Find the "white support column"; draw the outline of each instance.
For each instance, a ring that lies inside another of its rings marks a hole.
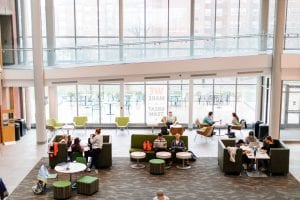
[[[44,85],[44,77],[43,54],[42,38],[41,9],[41,4],[40,0],[31,0],[31,4],[32,36],[33,58],[34,85],[35,92],[36,124],[36,140],[38,144],[46,143],[47,139],[46,129],[45,114],[45,107],[44,100],[45,96]]]
[[[120,84],[120,116],[124,116],[124,84],[122,81]]]
[[[56,61],[56,54],[55,50],[56,46],[55,31],[55,24],[54,5],[54,0],[47,0],[45,5],[46,17],[46,23],[47,41],[47,47],[48,51],[47,55],[48,55],[47,59],[48,63],[48,66],[54,66]]]
[[[31,129],[31,108],[30,93],[30,88],[26,87],[25,90],[25,117],[26,125],[27,129]]]
[[[55,86],[50,86],[48,87],[49,99],[49,117],[52,118],[56,118],[58,117],[57,106],[57,87]]]
[[[189,121],[188,126],[189,130],[192,130],[193,128],[193,124],[194,120],[193,117],[193,81],[191,78],[189,81]]]
[[[195,0],[191,0],[191,7],[190,22],[190,56],[193,56],[194,54],[194,25],[195,9]]]
[[[27,1],[23,0],[22,0],[18,2],[20,2],[21,20],[22,32],[22,36],[23,56],[23,63],[26,64],[27,64],[27,50],[24,49],[27,48],[28,48],[27,39],[27,27],[28,27],[27,23],[28,19],[27,6]]]
[[[278,139],[280,135],[280,130],[281,108],[282,87],[281,74],[281,58],[284,46],[284,34],[285,28],[286,8],[287,0],[276,0],[276,14],[274,34],[274,42],[273,47],[274,45],[273,53],[271,75],[271,84],[270,107],[270,116],[269,133],[273,138]]]
[[[260,121],[262,116],[261,114],[262,112],[262,77],[260,76],[257,77],[256,94],[256,100],[255,117],[255,121]]]
[[[268,32],[268,28],[269,10],[269,0],[261,0],[260,18],[260,50],[262,51],[266,51],[267,49],[267,45],[268,35],[267,37]]]
[[[119,58],[121,62],[123,59],[124,50],[123,43],[123,20],[124,22],[123,17],[124,17],[123,10],[124,12],[123,7],[123,0],[119,0]]]

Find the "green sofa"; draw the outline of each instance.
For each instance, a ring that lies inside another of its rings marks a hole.
[[[58,151],[56,156],[55,156],[53,151],[49,149],[48,153],[49,159],[49,166],[53,169],[56,165],[57,164],[63,162],[67,162],[68,154],[67,149],[68,151],[67,144],[65,143],[59,143],[58,146]],[[53,139],[51,143],[57,142],[57,143],[61,141],[64,137],[63,135],[56,135]]]
[[[231,163],[229,154],[226,148],[227,146],[234,147],[235,145],[235,139],[222,139],[218,141],[218,164],[219,166],[221,171],[226,174],[235,174],[239,175],[242,169],[242,149],[237,149],[235,160],[235,162],[232,162]]]
[[[289,159],[290,151],[282,141],[273,139],[275,143],[277,143],[278,148],[270,148],[270,158],[268,167],[268,171],[269,171],[271,175],[274,174],[280,174],[287,175],[289,171]]]
[[[146,154],[146,158],[140,161],[144,161],[145,162],[155,158],[155,152],[153,151],[144,151],[143,148],[143,142],[146,140],[148,140],[153,143],[153,142],[157,137],[157,135],[155,134],[132,134],[131,137],[131,144],[130,148],[129,153],[139,151],[145,152]],[[175,136],[167,135],[164,136],[164,137],[167,141],[167,147],[169,148],[171,147],[171,143],[175,138]],[[184,141],[185,145],[185,146],[188,150],[188,136],[181,136],[181,139]]]

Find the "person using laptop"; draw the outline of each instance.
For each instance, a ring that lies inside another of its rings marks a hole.
[[[162,133],[159,133],[157,138],[154,140],[153,145],[155,153],[161,151],[166,151],[167,149],[167,142],[165,138],[163,137]]]
[[[245,139],[245,143],[248,144],[250,144],[252,142],[258,142],[258,139],[254,136],[254,132],[252,131],[251,130],[248,134],[248,135]]]

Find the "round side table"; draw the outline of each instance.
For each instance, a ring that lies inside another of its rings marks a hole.
[[[170,152],[162,151],[161,152],[157,152],[156,155],[157,158],[162,159],[166,161],[166,160],[171,158],[171,153]],[[167,169],[171,167],[168,163],[167,165],[167,161],[165,167]]]
[[[177,165],[176,167],[180,169],[188,169],[192,167],[189,165],[185,165],[185,161],[186,159],[190,159],[191,157],[191,153],[187,152],[177,152],[176,154],[176,158],[181,159],[182,159],[182,165]]]
[[[132,152],[131,154],[131,158],[135,159],[137,160],[136,164],[131,165],[131,168],[137,169],[144,168],[145,166],[145,165],[140,163],[139,160],[144,158],[146,157],[146,153],[142,152]]]

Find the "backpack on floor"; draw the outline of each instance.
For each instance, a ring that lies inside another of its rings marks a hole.
[[[169,135],[169,133],[167,127],[161,127],[161,134],[164,135]]]

